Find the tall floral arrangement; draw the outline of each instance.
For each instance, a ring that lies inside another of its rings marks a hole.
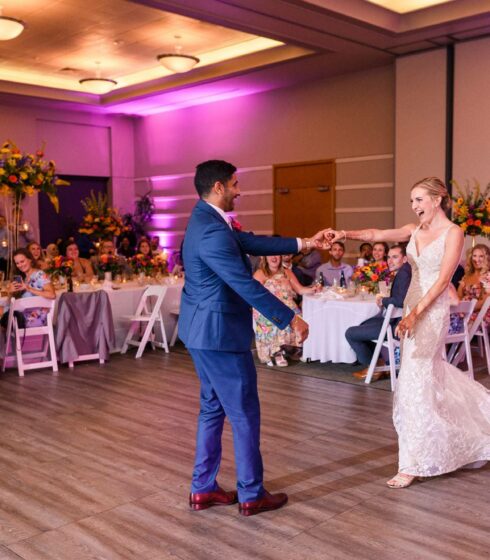
[[[52,277],[63,276],[71,276],[73,271],[74,265],[74,261],[70,258],[59,255],[53,258],[50,265],[46,270],[46,273]]]
[[[44,146],[33,153],[22,152],[12,140],[6,140],[0,149],[0,193],[3,199],[5,217],[9,234],[8,245],[10,269],[11,269],[13,251],[17,248],[19,240],[20,219],[22,202],[26,196],[32,196],[38,193],[44,193],[49,199],[58,213],[59,211],[59,203],[57,192],[58,186],[68,186],[70,183],[59,178],[56,173],[56,166],[54,161],[44,159]]]
[[[90,196],[85,199],[81,203],[86,212],[86,214],[79,227],[79,232],[83,234],[87,234],[92,240],[97,241],[103,239],[111,239],[115,236],[118,236],[125,228],[117,209],[108,206],[108,200],[107,195],[99,192],[97,196],[92,190]]]
[[[457,196],[452,196],[454,203],[452,221],[455,223],[464,231],[465,235],[469,235],[474,237],[479,235],[490,238],[490,183],[483,190],[475,179],[473,187],[467,182],[464,189],[455,181],[452,181],[456,188]]]

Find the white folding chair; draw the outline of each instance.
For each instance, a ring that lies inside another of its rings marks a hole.
[[[483,351],[486,357],[487,369],[488,374],[490,375],[490,348],[488,328],[485,323],[484,319],[490,307],[490,298],[488,296],[473,323],[469,327],[469,332],[468,337],[471,342],[475,336],[481,344],[481,352]],[[462,361],[464,354],[461,349],[456,355],[452,362],[456,366]]]
[[[377,343],[370,363],[365,381],[366,384],[371,383],[374,372],[386,371],[390,371],[391,390],[394,390],[396,382],[396,369],[400,367],[395,362],[395,347],[399,346],[399,342],[394,336],[393,330],[390,324],[391,320],[402,316],[403,309],[390,304],[386,310],[383,323],[377,340],[372,341]],[[389,361],[389,365],[380,366],[376,366],[380,354],[383,347],[388,348]]]
[[[138,347],[135,358],[141,358],[146,345],[149,341],[153,349],[157,346],[163,348],[168,353],[169,351],[161,309],[163,301],[167,291],[167,286],[148,286],[143,293],[134,315],[130,316],[130,326],[121,351],[122,354],[126,353],[129,345]],[[159,326],[162,342],[155,341],[155,326]],[[140,329],[145,323],[146,325],[141,338],[133,338]]]
[[[53,327],[53,317],[55,302],[56,301],[37,296],[27,298],[11,299],[9,313],[7,328],[7,335],[5,353],[2,366],[4,372],[8,361],[16,362],[19,376],[23,377],[26,370],[51,367],[54,373],[58,371],[58,366]],[[20,328],[15,315],[15,311],[23,312],[27,309],[33,308],[42,308],[49,309],[47,316],[47,324],[44,326],[37,326]],[[30,352],[22,351],[26,340],[33,336],[42,337],[42,346],[41,350]],[[11,350],[12,338],[15,340],[15,350]],[[46,359],[48,355],[49,350],[49,359]]]
[[[475,298],[470,301],[461,301],[458,305],[450,307],[450,313],[456,313],[462,315],[462,323],[463,327],[461,332],[446,335],[445,342],[444,351],[446,351],[446,345],[451,345],[446,358],[448,362],[456,366],[462,359],[465,354],[468,367],[466,372],[470,377],[474,377],[473,365],[470,342],[471,338],[469,330],[469,321],[477,301]]]

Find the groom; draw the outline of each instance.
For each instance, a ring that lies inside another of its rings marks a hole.
[[[321,245],[325,235],[321,231],[311,239],[302,239],[259,236],[239,231],[226,213],[234,210],[234,201],[240,195],[235,166],[222,160],[211,160],[197,165],[194,183],[200,198],[192,212],[183,244],[183,258],[185,269],[185,282],[180,309],[179,334],[192,357],[200,382],[200,411],[198,423],[195,463],[189,500],[192,509],[200,510],[219,505],[230,505],[239,502],[239,513],[247,516],[282,507],[287,501],[287,495],[283,493],[272,495],[264,489],[262,460],[260,452],[260,413],[256,370],[250,349],[253,337],[252,306],[281,329],[291,326],[302,341],[308,336],[308,325],[297,315],[253,278],[248,255],[271,255],[295,253],[302,249]],[[221,437],[226,415],[232,427],[237,477],[237,491],[225,492],[216,481],[221,458]]]

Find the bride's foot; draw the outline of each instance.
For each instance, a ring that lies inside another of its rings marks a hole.
[[[417,477],[407,474],[399,472],[396,476],[389,480],[386,484],[391,488],[405,488],[411,485]]]

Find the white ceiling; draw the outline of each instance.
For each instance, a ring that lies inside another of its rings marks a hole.
[[[387,0],[2,0],[4,15],[25,19],[28,28],[17,39],[0,43],[0,96],[19,95],[69,102],[73,107],[136,114],[166,110],[173,102],[179,106],[207,96],[209,90],[216,97],[287,86],[296,83],[392,63],[396,57],[488,35],[490,31],[490,0],[451,0],[420,10],[420,0],[403,0],[404,7],[416,10],[401,14],[393,4],[389,9],[376,5]],[[203,61],[193,70],[185,74],[171,75],[157,62],[156,55],[172,50],[178,42],[185,52],[197,56]],[[102,76],[118,80],[118,89],[102,97],[79,92],[78,79],[94,75],[98,60]],[[139,102],[145,99],[145,109]]]

